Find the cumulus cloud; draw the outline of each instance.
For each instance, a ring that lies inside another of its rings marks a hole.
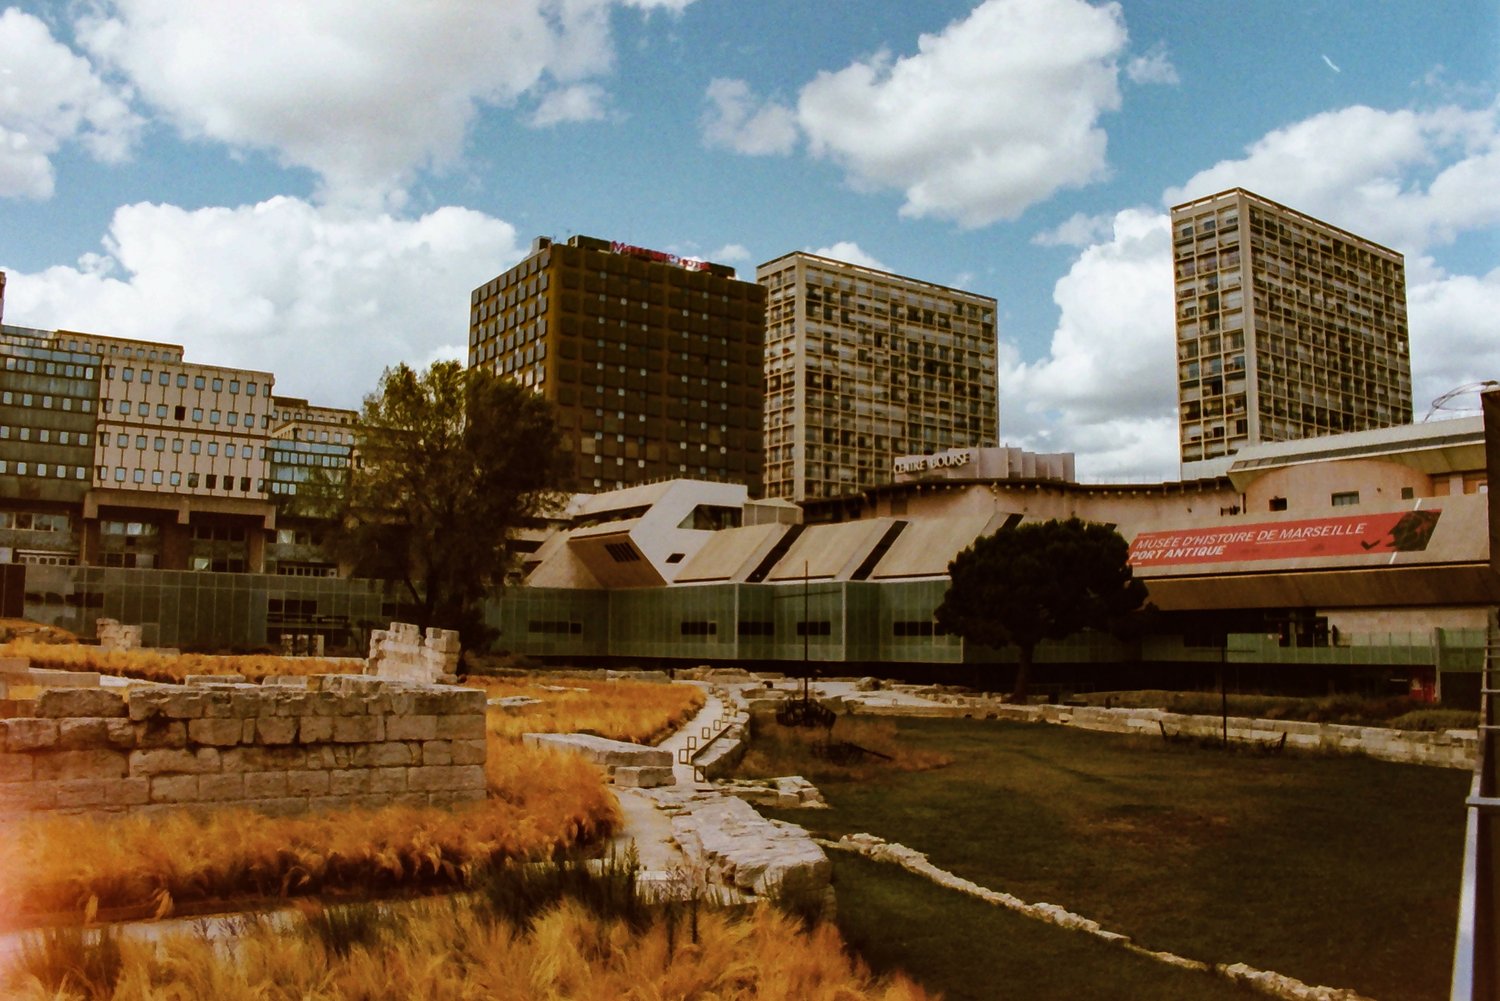
[[[1500,338],[1496,332],[1496,317],[1500,315],[1500,267],[1482,276],[1451,276],[1408,287],[1408,315],[1412,360],[1413,408],[1417,420],[1427,413],[1433,401],[1446,392],[1481,380],[1500,380]],[[1467,405],[1478,406],[1473,398],[1464,401]]]
[[[384,366],[464,354],[470,290],[521,259],[525,252],[512,225],[481,213],[451,206],[408,221],[385,215],[353,220],[295,198],[278,197],[252,206],[190,210],[167,205],[135,204],[117,209],[101,254],[37,273],[9,272],[6,318],[9,323],[181,343],[191,361],[274,371],[279,392],[331,405],[354,406],[374,387]]]
[[[891,271],[886,265],[862,249],[855,241],[840,241],[831,245],[809,251],[812,254],[856,265],[883,271]]]
[[[1323,113],[1271,132],[1248,147],[1243,157],[1218,163],[1164,194],[1164,203],[1172,205],[1231,187],[1243,187],[1408,254],[1452,241],[1458,232],[1500,223],[1500,127],[1500,101],[1477,110],[1451,105],[1429,110],[1381,110],[1359,105]]]
[[[752,259],[752,255],[750,250],[742,244],[731,243],[722,246],[708,255],[708,260],[719,263],[749,263]]]
[[[599,120],[605,117],[606,92],[598,84],[579,84],[547,92],[541,100],[531,118],[530,123],[536,127],[545,127],[568,122],[582,122]]]
[[[454,161],[480,105],[507,105],[535,88],[554,83],[565,89],[611,71],[613,58],[609,18],[615,0],[512,0],[506,3],[373,5],[361,0],[266,0],[249,13],[240,5],[178,0],[108,0],[77,23],[77,36],[89,52],[129,78],[140,93],[186,135],[274,153],[285,164],[309,168],[321,176],[324,198],[363,204],[397,204],[414,171]],[[680,10],[687,0],[630,0],[629,7]],[[577,93],[556,99],[579,109]]]
[[[1106,175],[1106,134],[1098,123],[1101,115],[1120,106],[1117,60],[1128,41],[1119,5],[1094,6],[1079,0],[989,0],[938,34],[921,35],[914,55],[896,58],[887,51],[836,72],[820,73],[800,94],[797,119],[814,155],[841,163],[853,184],[866,189],[898,189],[904,193],[903,216],[950,219],[970,228],[1012,218],[1062,188],[1085,185]]]
[[[1164,45],[1157,45],[1144,55],[1134,57],[1127,63],[1126,70],[1127,78],[1137,84],[1152,84],[1175,85],[1180,82],[1178,73],[1167,55]]]
[[[702,125],[704,141],[709,146],[729,149],[747,155],[783,155],[791,152],[799,138],[793,109],[756,98],[744,80],[716,78],[708,86],[705,99],[710,106],[703,116]]]
[[[53,156],[68,142],[79,142],[95,159],[112,164],[127,158],[143,123],[129,108],[129,94],[104,81],[87,62],[52,37],[49,27],[37,18],[13,8],[0,11],[0,197],[50,198],[54,189]]]
[[[1037,233],[1032,239],[1032,244],[1040,246],[1070,246],[1085,247],[1110,236],[1114,220],[1108,215],[1087,215],[1081,212],[1075,214],[1054,228]]]

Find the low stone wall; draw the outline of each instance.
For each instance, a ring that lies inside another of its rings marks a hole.
[[[360,676],[320,676],[310,686],[222,684],[201,687],[157,685],[132,687],[126,695],[107,689],[49,689],[39,694],[32,717],[0,720],[0,819],[26,812],[133,813],[242,807],[277,815],[392,804],[447,806],[485,798],[485,693],[467,688],[395,684]]]
[[[125,625],[114,619],[100,617],[96,622],[96,630],[99,646],[104,650],[130,650],[139,649],[142,645],[142,627],[138,625]]]
[[[615,740],[584,733],[525,733],[522,741],[533,745],[549,747],[578,754],[603,768],[610,780],[617,785],[638,788],[654,788],[673,784],[675,780],[671,752],[665,749]]]
[[[1363,754],[1380,760],[1472,770],[1477,756],[1477,731],[1465,730],[1426,732],[1324,723],[1230,717],[1228,721],[1228,737],[1233,741],[1279,742],[1285,733],[1287,747],[1311,751]],[[1160,738],[1163,726],[1171,734],[1217,738],[1223,732],[1222,716],[1177,714],[1157,709],[1133,709],[1051,705],[1027,706],[974,696],[944,695],[928,709],[915,711],[906,706],[881,704],[873,695],[867,700],[849,697],[841,701],[844,711],[875,715],[917,715],[996,718],[1024,722],[1042,722],[1112,733],[1133,733]]]
[[[414,624],[392,622],[388,630],[375,630],[371,632],[367,673],[385,679],[430,684],[452,679],[456,675],[461,650],[458,632],[430,627],[424,636]]]

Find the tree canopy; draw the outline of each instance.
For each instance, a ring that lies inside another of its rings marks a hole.
[[[1074,519],[1024,523],[978,539],[949,564],[950,586],[934,615],[939,625],[969,641],[998,649],[1010,643],[1019,647],[1020,657],[1013,700],[1024,701],[1035,646],[1043,639],[1060,639],[1087,628],[1106,628],[1142,605],[1147,589],[1133,577],[1128,561],[1128,545],[1115,529]]]
[[[485,371],[442,360],[420,374],[403,363],[384,372],[378,390],[365,398],[357,430],[359,457],[342,485],[341,522],[334,545],[358,574],[403,581],[421,624],[473,630],[486,586],[502,579],[511,561],[510,541],[516,527],[554,506],[570,469],[550,405],[529,389]]]

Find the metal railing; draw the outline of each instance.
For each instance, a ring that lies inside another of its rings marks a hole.
[[[1492,611],[1481,681],[1479,748],[1467,806],[1466,838],[1450,1001],[1487,1001],[1500,995],[1500,970],[1496,970],[1500,955],[1500,832],[1500,687],[1500,618]]]

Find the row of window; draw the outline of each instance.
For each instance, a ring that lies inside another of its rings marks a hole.
[[[152,405],[145,402],[135,402],[121,399],[118,403],[118,413],[125,416],[152,417],[159,420],[167,420],[169,407],[165,404]],[[236,411],[221,412],[217,409],[208,409],[206,413],[208,424],[217,426],[222,422],[231,427],[255,428],[256,424],[255,415],[247,411],[242,415]],[[172,420],[187,421],[190,409],[183,405],[176,405],[171,408]],[[190,410],[192,422],[202,423],[205,418],[205,410],[199,406]],[[113,413],[114,401],[105,398],[100,405],[101,412],[107,414]],[[269,428],[269,416],[262,415],[260,425],[262,429]]]
[[[0,425],[0,440],[35,441],[41,443],[53,443],[63,445],[75,444],[81,446],[90,445],[91,435],[87,432],[72,432],[45,428],[15,427],[8,425]]]
[[[12,461],[0,459],[0,475],[33,476],[40,478],[50,478],[84,480],[87,474],[86,467],[42,462]]]
[[[71,530],[71,517],[65,513],[16,511],[0,511],[0,529],[66,533]]]
[[[186,442],[187,453],[193,455],[205,454],[217,457],[220,453],[220,442],[210,441],[205,444],[197,439],[191,439]],[[255,448],[247,444],[224,443],[222,447],[224,457],[249,459],[255,456]],[[150,447],[157,452],[164,452],[168,450],[169,439],[164,436],[154,436],[150,438]],[[115,443],[118,448],[124,449],[130,447],[132,439],[130,435],[123,433],[117,433]],[[174,437],[170,439],[170,451],[176,455],[184,452],[184,439]],[[134,435],[134,445],[137,450],[145,450],[148,446],[148,435]],[[262,446],[259,450],[259,458],[264,460],[266,456],[266,448]]]
[[[209,379],[202,375],[191,377],[184,373],[176,373],[175,383],[178,388],[188,388],[190,377],[193,389],[202,390],[209,387],[215,392],[223,391],[227,381],[219,376]],[[125,367],[120,370],[120,380],[126,383],[135,382],[136,370],[131,367]],[[157,384],[161,386],[168,386],[173,382],[172,374],[166,371],[155,372]],[[143,368],[139,373],[140,384],[147,385],[153,381],[153,370]],[[241,390],[241,382],[237,379],[229,379],[227,383],[229,393],[237,395]],[[258,383],[252,381],[244,384],[245,394],[251,397],[258,395]],[[111,379],[115,377],[115,366],[105,366],[105,377]]]
[[[22,392],[5,391],[0,393],[0,404],[28,407],[39,406],[43,409],[57,409],[67,412],[77,411],[84,413],[92,412],[93,402],[87,398],[77,398],[65,395],[38,394]]]
[[[236,477],[229,474],[222,475],[211,473],[201,475],[196,472],[183,473],[176,471],[165,473],[161,470],[145,470],[139,467],[129,470],[125,467],[117,466],[113,468],[112,479],[117,483],[129,482],[142,485],[148,481],[153,485],[167,485],[178,487],[185,485],[190,489],[201,487],[210,490],[220,489],[220,481],[224,492],[234,492]],[[251,493],[252,477],[242,476],[238,478],[238,492]],[[101,465],[97,467],[97,478],[101,483],[111,479],[110,467]],[[265,481],[261,479],[257,481],[256,493],[264,493]],[[78,467],[81,473],[76,477],[82,479],[82,467]]]
[[[91,381],[94,377],[95,371],[93,366],[72,364],[53,361],[39,361],[34,358],[24,358],[8,355],[4,359],[4,370],[33,374],[40,374]]]

